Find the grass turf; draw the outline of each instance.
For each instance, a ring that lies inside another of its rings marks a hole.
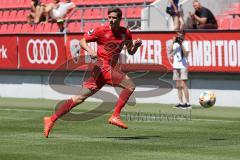
[[[7,160],[30,160],[34,159],[41,160],[51,159],[58,160],[121,160],[157,160],[161,159],[166,160],[183,160],[187,159],[196,160],[238,160],[240,156],[240,108],[222,107],[215,106],[209,109],[204,109],[195,105],[191,112],[187,110],[181,110],[173,109],[171,105],[147,104],[138,104],[135,106],[126,106],[123,112],[123,118],[130,129],[124,130],[110,125],[105,122],[110,115],[109,113],[88,121],[68,121],[58,120],[48,139],[44,138],[42,134],[42,117],[52,114],[57,101],[44,100],[38,99],[34,100],[22,99],[0,99],[0,159]],[[85,112],[95,107],[99,104],[86,102],[72,111],[77,112]],[[176,115],[185,115],[179,119],[175,117]]]

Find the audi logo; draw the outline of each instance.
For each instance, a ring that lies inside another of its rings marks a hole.
[[[38,64],[55,64],[58,58],[58,48],[54,40],[40,40],[38,39],[34,40],[32,39],[28,41],[27,46],[27,57],[30,63],[33,64],[37,63]]]

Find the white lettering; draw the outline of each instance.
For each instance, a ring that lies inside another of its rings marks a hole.
[[[222,58],[223,53],[222,52],[223,42],[221,39],[220,41],[216,41],[216,45],[218,49],[217,52],[218,50],[218,66],[222,66],[222,62],[223,56]]]
[[[195,66],[218,67],[223,67],[221,66],[228,67],[235,67],[240,66],[240,40],[215,40],[213,41],[194,41],[190,42],[190,53],[188,58],[190,67],[191,66]]]
[[[204,66],[211,66],[211,45],[210,41],[205,41],[203,42],[204,46]]]
[[[121,61],[126,61],[122,63],[133,64],[162,64],[162,50],[161,41],[157,40],[142,40],[142,44],[141,48],[139,48],[133,56],[128,54],[125,55],[125,58],[121,58]],[[121,56],[124,57],[123,53]]]
[[[228,58],[228,41],[224,41],[224,62],[225,66],[229,66],[228,61],[229,63]]]
[[[140,48],[137,50],[137,52],[134,54],[134,56],[128,54],[128,56],[133,57],[134,61],[131,62],[134,64],[135,63],[135,64],[141,64],[141,51]],[[145,47],[146,48],[146,47]],[[145,50],[146,50],[146,49]]]
[[[216,66],[216,48],[215,50],[216,46],[215,41],[212,41],[212,66]]]
[[[157,40],[155,40],[154,43],[154,63],[157,64],[162,64],[162,55],[161,54],[162,50],[161,41]]]
[[[202,45],[202,41],[193,41],[193,49],[192,47],[193,51],[192,50],[193,54],[193,65],[196,66],[203,66],[203,56]]]
[[[147,40],[143,40],[142,43],[143,41],[142,45],[143,43],[142,47],[143,45],[142,56],[141,54],[142,58],[141,56],[141,62],[142,64],[146,64],[147,62],[146,58],[147,52]]]
[[[236,67],[237,65],[237,45],[235,40],[231,40],[229,43],[229,65],[232,67]]]
[[[152,58],[154,53],[153,48],[153,40],[149,40],[148,43],[147,47],[148,45],[147,49],[148,47],[148,55],[147,56],[148,64],[153,64],[154,62],[154,60]]]
[[[8,58],[7,55],[7,47],[6,49],[4,45],[2,45],[0,49],[0,58],[3,59],[7,59]]]
[[[190,51],[188,56],[188,60],[189,66],[193,66],[193,60],[192,49],[192,45],[190,45],[191,43],[191,41],[186,42],[189,43],[189,51]]]
[[[240,40],[238,40],[238,66],[240,66]]]

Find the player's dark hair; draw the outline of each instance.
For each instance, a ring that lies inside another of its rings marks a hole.
[[[116,12],[119,19],[120,18],[121,20],[122,16],[122,10],[121,9],[116,7],[111,7],[113,8],[109,8],[108,11],[108,15],[113,12]]]

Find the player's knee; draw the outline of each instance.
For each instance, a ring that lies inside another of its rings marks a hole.
[[[72,99],[75,103],[80,103],[84,102],[87,97],[85,97],[81,95],[76,95],[78,96],[73,96]]]
[[[127,88],[130,92],[134,92],[134,91],[136,87],[134,86],[129,87]]]

